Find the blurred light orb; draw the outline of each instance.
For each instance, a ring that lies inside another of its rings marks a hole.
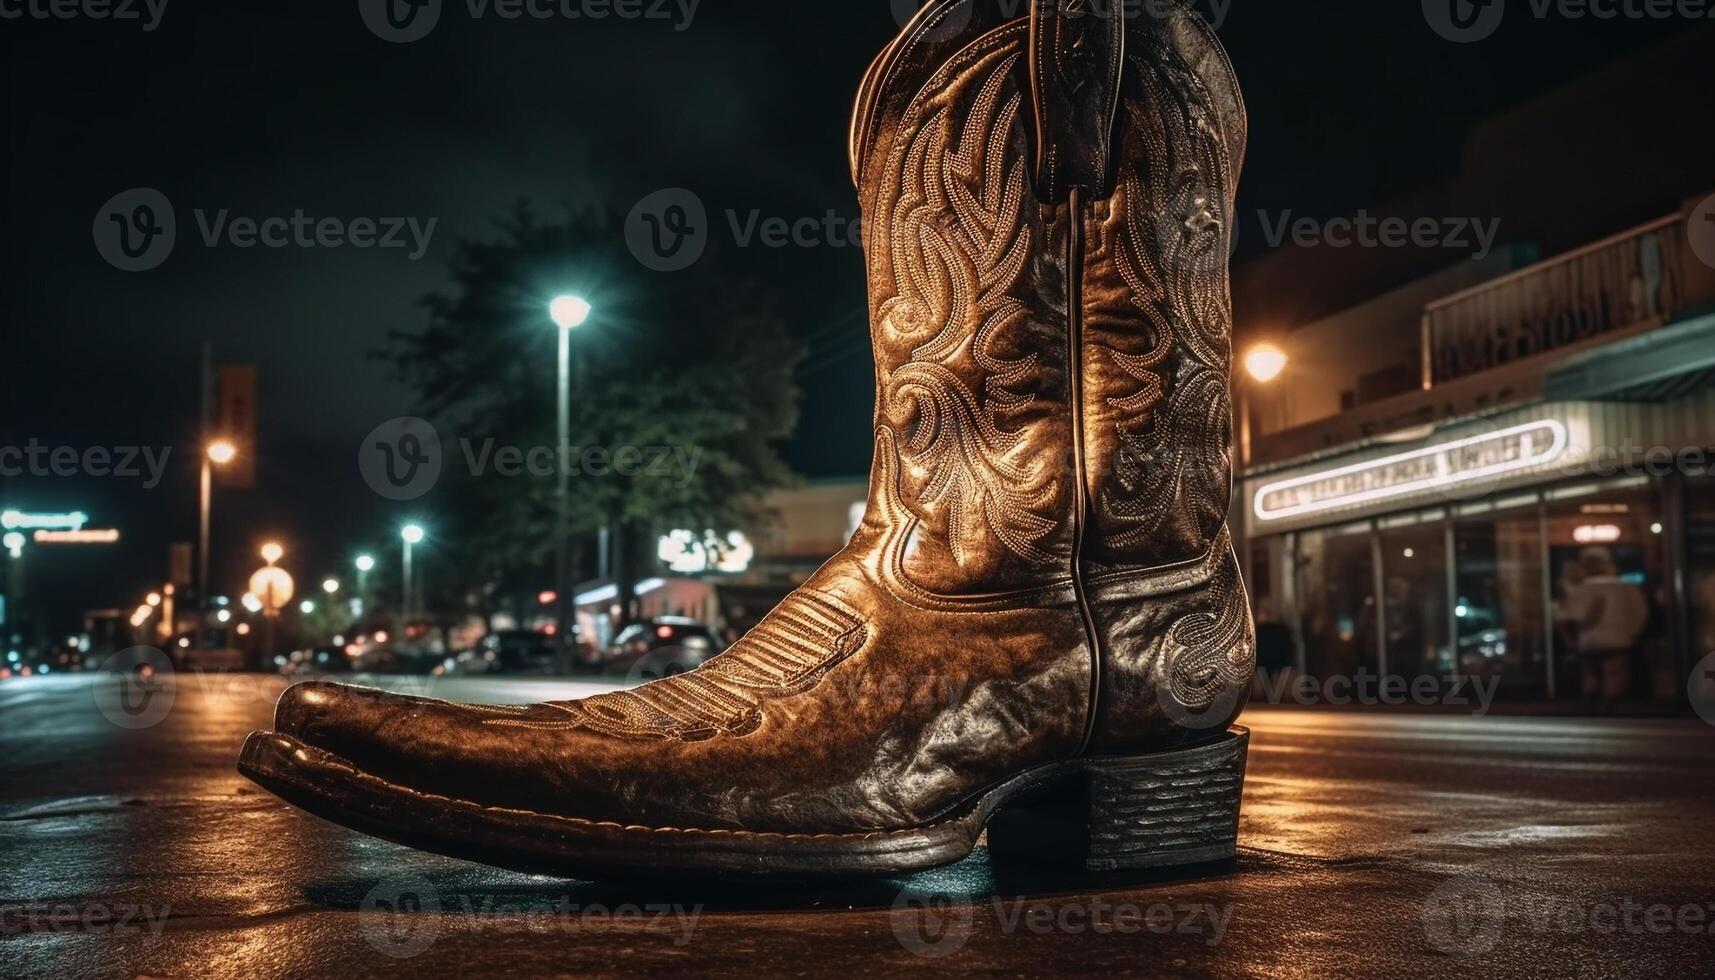
[[[554,323],[562,329],[572,329],[582,325],[588,320],[592,310],[591,305],[581,297],[574,295],[561,295],[553,299],[549,306],[549,314]]]
[[[1282,374],[1288,363],[1287,355],[1276,347],[1264,344],[1253,348],[1245,355],[1244,364],[1247,372],[1256,382],[1265,384],[1273,381]]]

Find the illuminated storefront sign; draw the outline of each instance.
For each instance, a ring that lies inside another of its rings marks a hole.
[[[1564,423],[1548,419],[1452,442],[1264,485],[1255,492],[1254,512],[1259,520],[1272,521],[1387,501],[1429,491],[1446,491],[1551,463],[1566,451],[1569,439]]]
[[[82,512],[32,514],[14,510],[0,511],[0,526],[8,530],[81,530],[90,518]]]
[[[112,544],[120,541],[120,532],[116,529],[81,529],[79,530],[38,530],[34,532],[33,539],[38,544]]]

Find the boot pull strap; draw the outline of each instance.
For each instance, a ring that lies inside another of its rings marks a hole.
[[[1115,120],[1124,61],[1125,5],[1113,0],[1032,0],[1029,28],[1029,62],[1035,125],[1035,187],[1042,202],[1060,202],[1072,187],[1080,187],[1098,198],[1111,193]]]

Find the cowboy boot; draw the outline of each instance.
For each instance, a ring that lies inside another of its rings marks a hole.
[[[1069,855],[1090,868],[1161,867],[1233,856],[1247,735],[1231,726],[1254,672],[1252,625],[1224,524],[1230,495],[1229,316],[1225,260],[1245,122],[1237,86],[1211,30],[1190,12],[1106,16],[1130,5],[1038,0],[1025,18],[1001,0],[936,0],[921,11],[868,69],[851,128],[851,162],[862,205],[878,389],[869,505],[849,544],[735,645],[693,672],[582,700],[504,707],[464,705],[323,683],[296,685],[280,699],[274,731],[251,734],[238,766],[245,775],[313,813],[391,841],[520,870],[593,877],[639,873],[863,874],[920,870],[967,856],[986,826],[996,855]]]

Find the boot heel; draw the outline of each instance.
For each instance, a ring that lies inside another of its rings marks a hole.
[[[1075,863],[1089,871],[1161,868],[1232,860],[1236,852],[1240,803],[1249,739],[1249,730],[1235,726],[1216,742],[1147,756],[1083,759],[1081,774],[998,811],[988,824],[988,844],[993,860],[1061,864]]]

